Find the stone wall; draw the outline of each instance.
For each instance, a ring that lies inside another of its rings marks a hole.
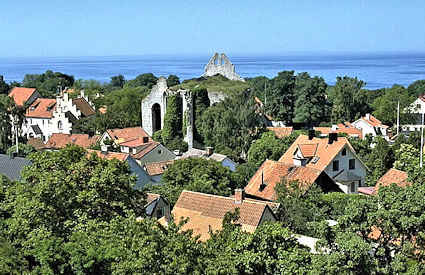
[[[208,63],[205,68],[204,74],[202,76],[206,77],[213,76],[219,74],[231,80],[233,80],[246,81],[238,75],[235,71],[235,67],[230,61],[224,53],[221,54],[215,53]]]
[[[161,130],[164,124],[164,118],[166,110],[166,93],[168,89],[165,77],[160,77],[156,85],[153,86],[150,94],[146,98],[142,100],[141,106],[142,122],[142,126],[145,131],[152,137],[154,131],[153,126],[152,108],[155,103],[159,104],[161,112]]]

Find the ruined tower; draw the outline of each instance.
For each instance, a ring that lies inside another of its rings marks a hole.
[[[213,76],[219,74],[231,80],[233,80],[246,81],[238,75],[235,71],[235,67],[230,61],[224,53],[221,54],[215,53],[208,63],[205,68],[204,74],[202,76],[206,77]]]

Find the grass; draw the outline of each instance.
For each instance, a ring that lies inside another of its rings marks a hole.
[[[170,89],[175,91],[179,89],[185,89],[190,90],[203,89],[203,88],[208,90],[208,92],[219,92],[227,94],[238,94],[248,89],[249,85],[245,82],[241,81],[230,80],[220,75],[210,77],[204,78],[206,77],[197,78],[183,81],[181,84],[171,87]]]

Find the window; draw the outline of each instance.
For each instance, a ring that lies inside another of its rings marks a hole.
[[[350,189],[351,193],[355,193],[356,192],[356,188],[354,187],[356,187],[354,182],[350,184]]]
[[[338,171],[339,169],[339,162],[340,161],[336,160],[334,161],[333,162],[333,171]]]
[[[160,207],[162,208],[158,208],[156,212],[156,217],[159,218],[163,217],[165,214],[164,215],[165,210],[164,212],[164,207]]]
[[[345,147],[344,149],[343,149],[341,154],[343,155],[341,156],[345,156],[347,152]]]
[[[158,150],[158,154],[162,154],[162,151],[160,150]]]
[[[349,162],[349,168],[350,170],[354,170],[355,168],[355,159],[350,159]]]
[[[58,121],[58,129],[61,130],[62,130],[62,122],[60,121]]]

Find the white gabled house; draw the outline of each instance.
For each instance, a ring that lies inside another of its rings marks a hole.
[[[421,95],[408,107],[406,111],[409,111],[416,119],[415,123],[411,124],[406,124],[401,126],[402,131],[406,132],[410,132],[419,131],[424,127],[422,124],[422,117],[425,113],[425,95]]]
[[[387,131],[389,127],[389,126],[383,124],[380,120],[376,119],[373,115],[369,114],[366,114],[365,116],[359,119],[352,123],[352,126],[362,131],[362,136],[364,137],[367,135],[372,135],[373,137],[377,136],[381,136],[388,140],[388,135]]]

